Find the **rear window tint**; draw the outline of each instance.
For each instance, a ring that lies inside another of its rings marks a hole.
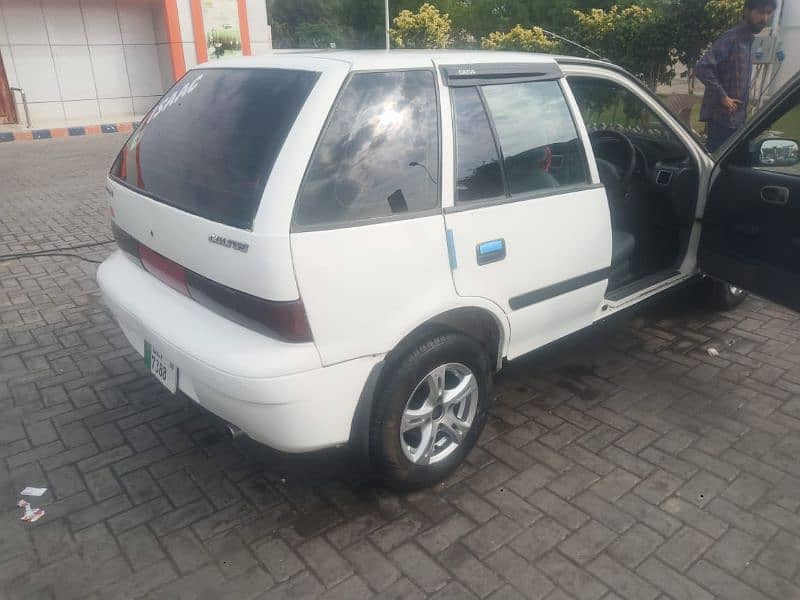
[[[393,71],[353,75],[342,90],[315,151],[298,198],[294,223],[301,228],[351,223],[432,209],[438,205],[439,148],[438,113],[433,73],[429,71]]]
[[[482,86],[482,90],[495,126],[504,161],[504,170],[511,196],[521,195],[562,186],[576,186],[588,183],[588,175],[583,147],[565,97],[558,81],[541,81]]]
[[[477,88],[471,87],[453,88],[452,94],[456,133],[457,178],[456,193],[456,203],[462,203],[504,197],[505,193],[502,171],[498,152],[485,109]]]
[[[251,227],[268,177],[287,135],[318,77],[315,72],[277,69],[208,69],[191,71],[166,94],[131,137],[112,168],[112,176],[157,200],[214,221],[245,229]]]

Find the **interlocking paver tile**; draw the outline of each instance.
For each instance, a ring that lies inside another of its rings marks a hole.
[[[724,491],[722,495],[725,498],[746,509],[751,507],[769,490],[769,484],[763,480],[747,473],[741,473]]]
[[[673,497],[666,500],[662,505],[663,509],[689,525],[714,538],[718,538],[723,535],[728,528],[728,525],[708,512],[706,512],[676,497]]]
[[[506,580],[523,596],[532,600],[540,600],[546,597],[554,588],[553,583],[534,566],[508,547],[504,547],[485,559],[485,563]]]
[[[659,590],[646,581],[605,554],[602,554],[588,565],[588,570],[626,599],[633,600],[646,600],[656,598],[659,594]]]
[[[684,526],[681,530],[669,539],[656,553],[660,559],[680,571],[684,571],[712,545],[713,540],[707,536],[688,526]]]
[[[484,557],[510,541],[524,530],[521,526],[504,515],[499,515],[476,529],[463,538],[463,543],[468,547],[480,558]]]
[[[528,529],[523,532],[512,541],[510,545],[517,553],[529,560],[533,560],[548,552],[568,536],[570,531],[553,520],[545,516]]]
[[[587,491],[574,499],[576,505],[587,514],[607,527],[618,533],[622,533],[635,524],[635,519],[628,514],[618,509],[612,504],[607,502],[603,499],[589,491]]]
[[[412,543],[407,543],[395,549],[389,554],[390,558],[406,576],[414,582],[427,593],[432,593],[444,587],[451,578],[445,570],[421,549]]]
[[[476,528],[476,524],[466,516],[460,513],[455,513],[440,523],[426,530],[419,534],[417,540],[420,545],[433,555],[437,554],[456,542]]]
[[[763,542],[738,529],[730,529],[705,553],[705,558],[722,567],[731,573],[737,574],[749,565],[750,561],[763,547]]]
[[[386,600],[396,599],[419,600],[426,598],[426,594],[415,584],[406,577],[401,577],[386,589],[376,595],[375,598]]]
[[[438,556],[439,562],[453,573],[456,578],[474,594],[482,599],[503,586],[503,581],[499,575],[480,561],[461,544],[454,544]]]
[[[183,529],[176,531],[161,538],[161,543],[175,564],[182,573],[192,572],[202,565],[208,563],[211,559],[210,555],[202,543],[188,527]]]
[[[550,482],[547,486],[549,490],[566,499],[570,499],[600,479],[598,475],[579,465],[575,465],[567,471],[554,480]]]
[[[134,569],[138,570],[154,563],[158,562],[164,558],[165,554],[155,537],[145,526],[141,526],[116,536],[117,540],[123,552]]]
[[[349,562],[326,541],[322,538],[315,538],[297,547],[297,552],[301,555],[323,584],[330,588],[352,575],[353,570]]]
[[[604,599],[800,598],[800,369],[800,316],[754,297],[724,316],[698,306],[686,295],[642,311],[636,317],[514,366],[497,378],[497,396],[486,431],[468,461],[447,484],[402,497],[319,469],[324,476],[288,469],[268,451],[227,440],[217,420],[183,397],[173,397],[147,376],[142,361],[102,305],[95,282],[96,265],[67,257],[40,257],[0,262],[0,498],[8,508],[0,513],[0,593],[12,597],[171,597],[180,596],[291,598],[330,597]],[[125,136],[110,135],[0,146],[0,179],[3,183],[0,254],[53,249],[111,240],[104,176]],[[30,528],[21,524],[12,503],[27,484],[51,488],[38,502],[47,512],[44,520]],[[109,244],[74,251],[87,259],[102,260],[114,247]],[[721,350],[718,358],[706,355],[711,345]]]
[[[694,582],[655,558],[649,558],[637,569],[637,573],[676,600],[713,600],[714,596]]]
[[[590,487],[591,491],[610,502],[614,502],[630,490],[641,481],[639,477],[620,468],[616,468]]]
[[[735,526],[743,531],[752,535],[764,541],[769,540],[778,530],[777,526],[762,518],[750,512],[744,510],[723,498],[717,498],[708,505],[708,510],[717,517],[729,524]]]
[[[800,598],[800,586],[780,577],[776,577],[774,573],[757,564],[750,564],[741,574],[741,578],[748,584],[771,597],[776,599],[793,598]]]
[[[630,569],[634,569],[659,547],[664,543],[664,537],[642,524],[637,523],[622,535],[617,538],[607,549],[608,554],[622,564]]]
[[[357,543],[346,549],[343,554],[356,571],[376,592],[380,592],[392,586],[400,577],[400,572],[388,559],[369,542],[365,540]]]
[[[118,494],[122,491],[121,486],[109,468],[95,470],[85,475],[85,480],[88,488],[95,500],[101,501]]]
[[[604,596],[609,589],[587,570],[580,568],[557,552],[552,552],[543,556],[536,566],[543,571],[549,579],[556,583],[568,593],[580,600],[596,600]]]
[[[615,540],[617,534],[595,521],[590,521],[584,525],[558,546],[559,550],[565,555],[580,564],[584,564],[596,556]]]
[[[702,559],[689,570],[688,576],[721,598],[728,600],[765,600],[767,597],[748,585],[710,563]]]

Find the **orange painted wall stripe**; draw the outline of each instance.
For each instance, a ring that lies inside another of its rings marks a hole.
[[[252,54],[250,38],[249,25],[246,4],[246,0],[237,0],[238,4],[238,11],[240,30],[242,49],[242,54],[248,56]]]
[[[176,81],[186,73],[186,66],[183,51],[182,40],[177,4],[177,0],[164,0],[164,5],[169,46],[173,77]]]
[[[208,58],[206,37],[202,11],[201,0],[191,0],[191,9],[197,59],[198,64],[207,62]]]

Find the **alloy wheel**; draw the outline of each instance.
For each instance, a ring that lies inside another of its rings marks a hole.
[[[401,419],[400,432],[401,447],[406,458],[413,463],[423,465],[434,464],[447,458],[461,445],[472,426],[477,412],[479,393],[477,380],[471,369],[460,363],[449,363],[438,367],[426,375],[417,385],[408,400]]]

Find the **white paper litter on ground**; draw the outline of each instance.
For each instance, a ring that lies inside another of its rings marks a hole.
[[[46,488],[27,487],[19,494],[25,496],[34,496],[38,497],[43,495],[47,490]]]
[[[719,356],[719,351],[715,348],[712,347],[707,349],[707,354],[712,357],[716,357]]]

